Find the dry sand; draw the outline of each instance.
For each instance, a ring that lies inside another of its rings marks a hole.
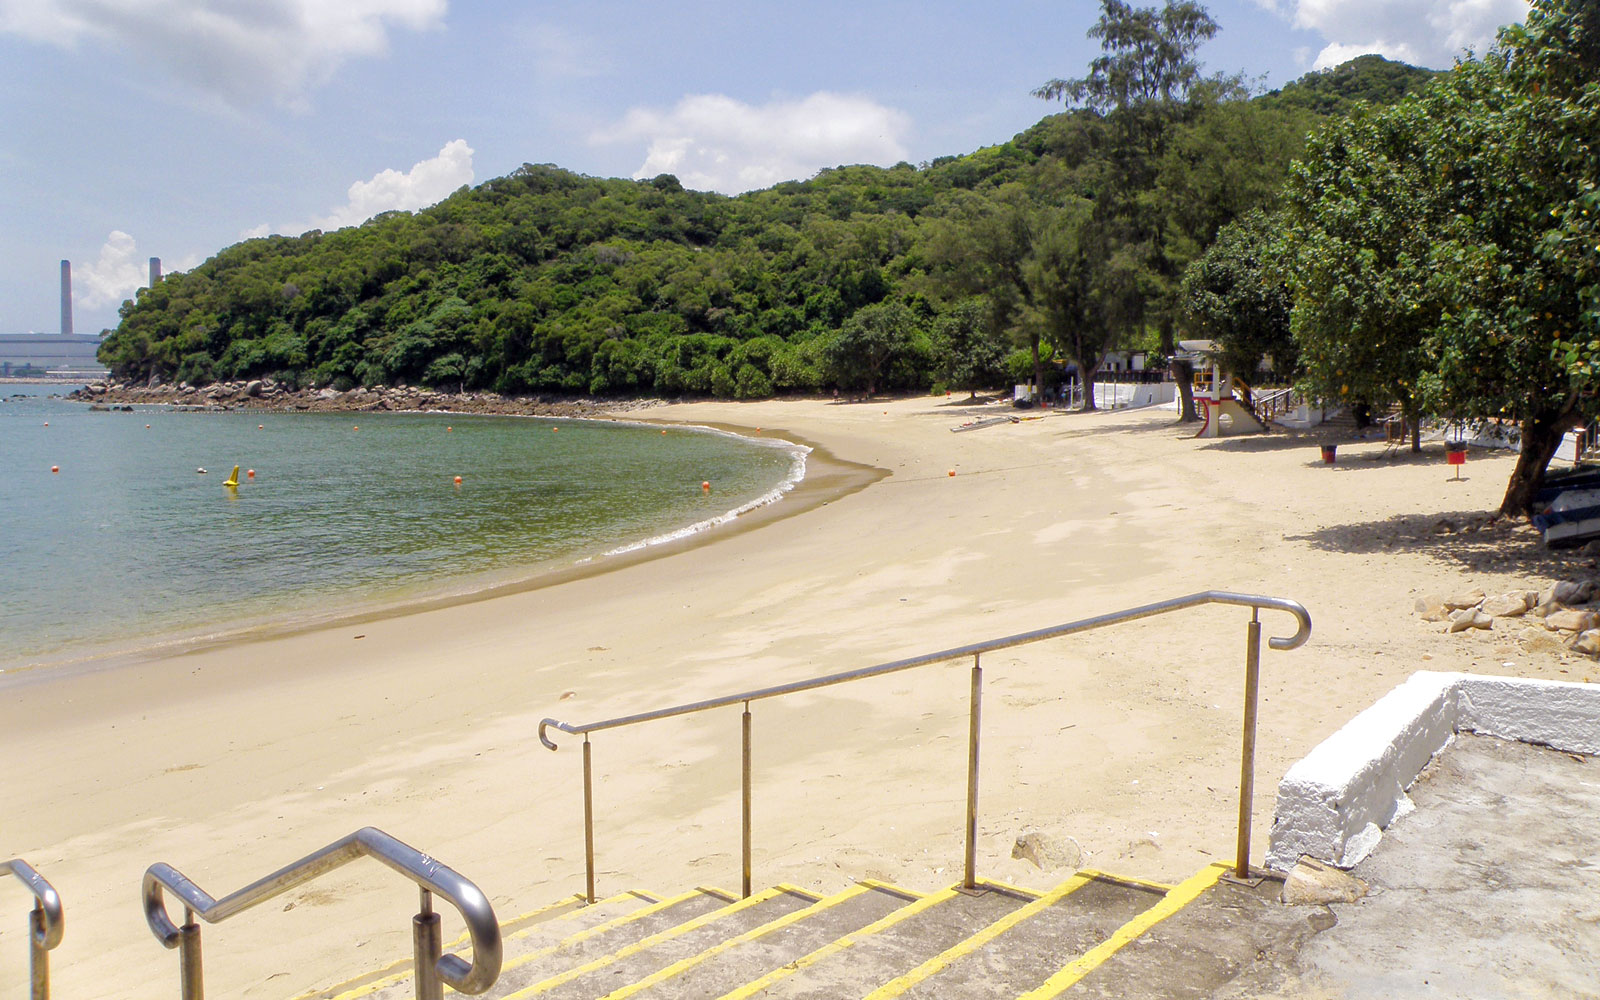
[[[1254,831],[1257,860],[1265,849],[1275,785],[1287,765],[1414,669],[1456,669],[1573,679],[1599,674],[1586,659],[1522,653],[1506,630],[1449,637],[1411,612],[1416,596],[1480,585],[1491,593],[1591,571],[1592,560],[1538,554],[1525,528],[1433,534],[1444,514],[1458,523],[1497,506],[1512,458],[1474,453],[1463,482],[1452,482],[1436,444],[1421,458],[1383,458],[1382,444],[1341,447],[1337,466],[1321,466],[1313,444],[1280,436],[1199,443],[1164,410],[1068,415],[951,434],[975,409],[922,397],[888,403],[699,403],[651,411],[659,419],[735,425],[808,440],[839,459],[765,517],[662,554],[549,586],[319,630],[88,670],[30,673],[4,683],[0,727],[7,770],[4,852],[31,860],[63,893],[68,934],[53,963],[58,996],[172,996],[178,963],[145,929],[138,891],[144,867],[164,859],[218,897],[365,824],[381,827],[477,880],[506,918],[582,888],[580,758],[574,738],[551,754],[534,737],[542,716],[583,722],[964,644],[1210,588],[1288,596],[1306,604],[1316,625],[1309,645],[1265,654]],[[1029,826],[1076,839],[1089,866],[1173,880],[1232,853],[1246,611],[1214,606],[987,657],[978,873],[1042,887],[1057,879],[1009,857],[1014,837]],[[929,888],[960,876],[968,667],[962,662],[755,705],[755,880],[831,888],[868,875]],[[739,885],[739,710],[732,708],[594,736],[600,892]],[[415,888],[368,860],[203,932],[212,995],[292,996],[408,955]],[[0,930],[0,991],[22,989],[24,899],[14,886]],[[1266,614],[1265,634],[1289,634],[1288,616]]]

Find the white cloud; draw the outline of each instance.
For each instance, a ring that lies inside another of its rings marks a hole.
[[[1314,69],[1330,68],[1358,55],[1373,53],[1414,64],[1445,69],[1468,48],[1481,54],[1493,44],[1498,27],[1526,19],[1528,0],[1254,0],[1258,5],[1291,16],[1295,27],[1319,32],[1328,43],[1315,57]]]
[[[328,231],[359,224],[382,212],[396,210],[413,211],[435,204],[474,179],[473,159],[475,151],[462,139],[455,139],[445,144],[435,157],[415,163],[406,173],[390,168],[381,171],[370,179],[352,183],[348,189],[348,201],[325,215],[304,223],[275,226],[265,222],[242,232],[240,239],[262,237],[275,232],[296,235],[314,229]]]
[[[124,300],[133,298],[136,291],[148,283],[148,257],[139,255],[135,239],[124,231],[116,230],[110,233],[97,258],[89,263],[76,266],[73,271],[74,296],[79,304],[88,308],[98,308],[120,305]]]
[[[380,54],[386,51],[390,26],[422,31],[442,23],[448,0],[152,0],[0,0],[0,31],[68,49],[86,42],[113,49],[125,49],[228,104],[245,107],[266,98],[290,105],[297,104],[308,90],[326,81],[347,58]]]
[[[809,177],[821,168],[854,163],[890,164],[906,157],[903,139],[911,124],[907,114],[864,97],[819,92],[797,101],[775,101],[756,107],[722,95],[694,95],[683,98],[670,110],[633,108],[617,124],[590,137],[596,142],[647,142],[644,164],[632,176],[645,179],[664,172],[676,175],[687,187],[731,194],[769,186],[782,181]]]

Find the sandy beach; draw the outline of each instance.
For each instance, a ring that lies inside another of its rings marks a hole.
[[[1452,482],[1440,447],[1386,457],[1383,443],[1340,447],[1337,465],[1323,466],[1311,442],[1279,435],[1201,443],[1166,410],[1070,414],[952,434],[960,422],[1001,411],[928,396],[885,403],[684,403],[626,416],[751,429],[816,445],[813,474],[792,496],[727,530],[543,585],[255,641],[0,680],[0,744],[8,764],[5,856],[25,857],[61,891],[68,931],[52,965],[57,996],[174,996],[178,961],[145,928],[138,886],[148,864],[166,860],[218,898],[366,824],[383,828],[479,882],[504,920],[583,888],[579,741],[551,754],[534,735],[544,716],[580,723],[956,646],[1213,588],[1296,598],[1310,610],[1315,630],[1303,649],[1264,653],[1253,857],[1265,852],[1276,782],[1291,762],[1415,669],[1463,670],[1576,680],[1600,677],[1588,658],[1523,652],[1507,629],[1451,635],[1412,612],[1417,597],[1481,587],[1492,593],[1594,574],[1592,558],[1540,553],[1528,527],[1475,528],[1498,504],[1515,456],[1473,451],[1461,482]],[[1233,851],[1246,610],[1213,606],[987,657],[978,874],[1042,888],[1064,878],[1009,857],[1017,833],[1035,827],[1081,844],[1086,866],[1175,880]],[[867,876],[929,889],[960,877],[969,664],[958,663],[755,705],[755,881],[831,888]],[[739,710],[732,708],[594,736],[599,891],[739,887]],[[207,986],[214,996],[292,997],[409,955],[415,887],[368,860],[204,932]],[[24,989],[24,896],[15,886],[0,918],[0,989]],[[1267,613],[1264,634],[1289,635],[1289,617]]]

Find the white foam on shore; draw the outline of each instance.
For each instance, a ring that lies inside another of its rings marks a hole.
[[[812,448],[782,439],[754,438],[728,431],[697,425],[682,425],[682,429],[733,437],[761,446],[788,450],[791,456],[790,470],[784,481],[767,493],[728,511],[676,530],[631,543],[603,552],[601,556],[615,556],[683,539],[730,522],[743,514],[777,502],[803,480],[806,472],[806,459]],[[581,559],[578,564],[589,563],[592,559]],[[657,426],[639,422],[638,426]]]

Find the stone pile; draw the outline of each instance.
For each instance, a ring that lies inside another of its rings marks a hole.
[[[1600,612],[1590,606],[1600,595],[1600,586],[1593,580],[1557,582],[1541,590],[1518,590],[1492,595],[1479,588],[1447,597],[1425,596],[1416,600],[1415,609],[1424,621],[1445,623],[1444,631],[1452,633],[1474,630],[1494,630],[1498,624],[1519,629],[1517,639],[1528,652],[1564,652],[1568,650],[1600,658]]]
[[[658,403],[654,400],[603,401],[535,396],[507,396],[491,392],[445,392],[418,386],[357,387],[342,391],[333,387],[293,389],[269,378],[218,382],[202,386],[181,382],[170,384],[153,377],[149,381],[131,382],[108,380],[91,383],[69,397],[97,404],[165,404],[200,410],[262,409],[321,412],[419,411],[556,416],[588,416],[599,412],[640,409]]]

